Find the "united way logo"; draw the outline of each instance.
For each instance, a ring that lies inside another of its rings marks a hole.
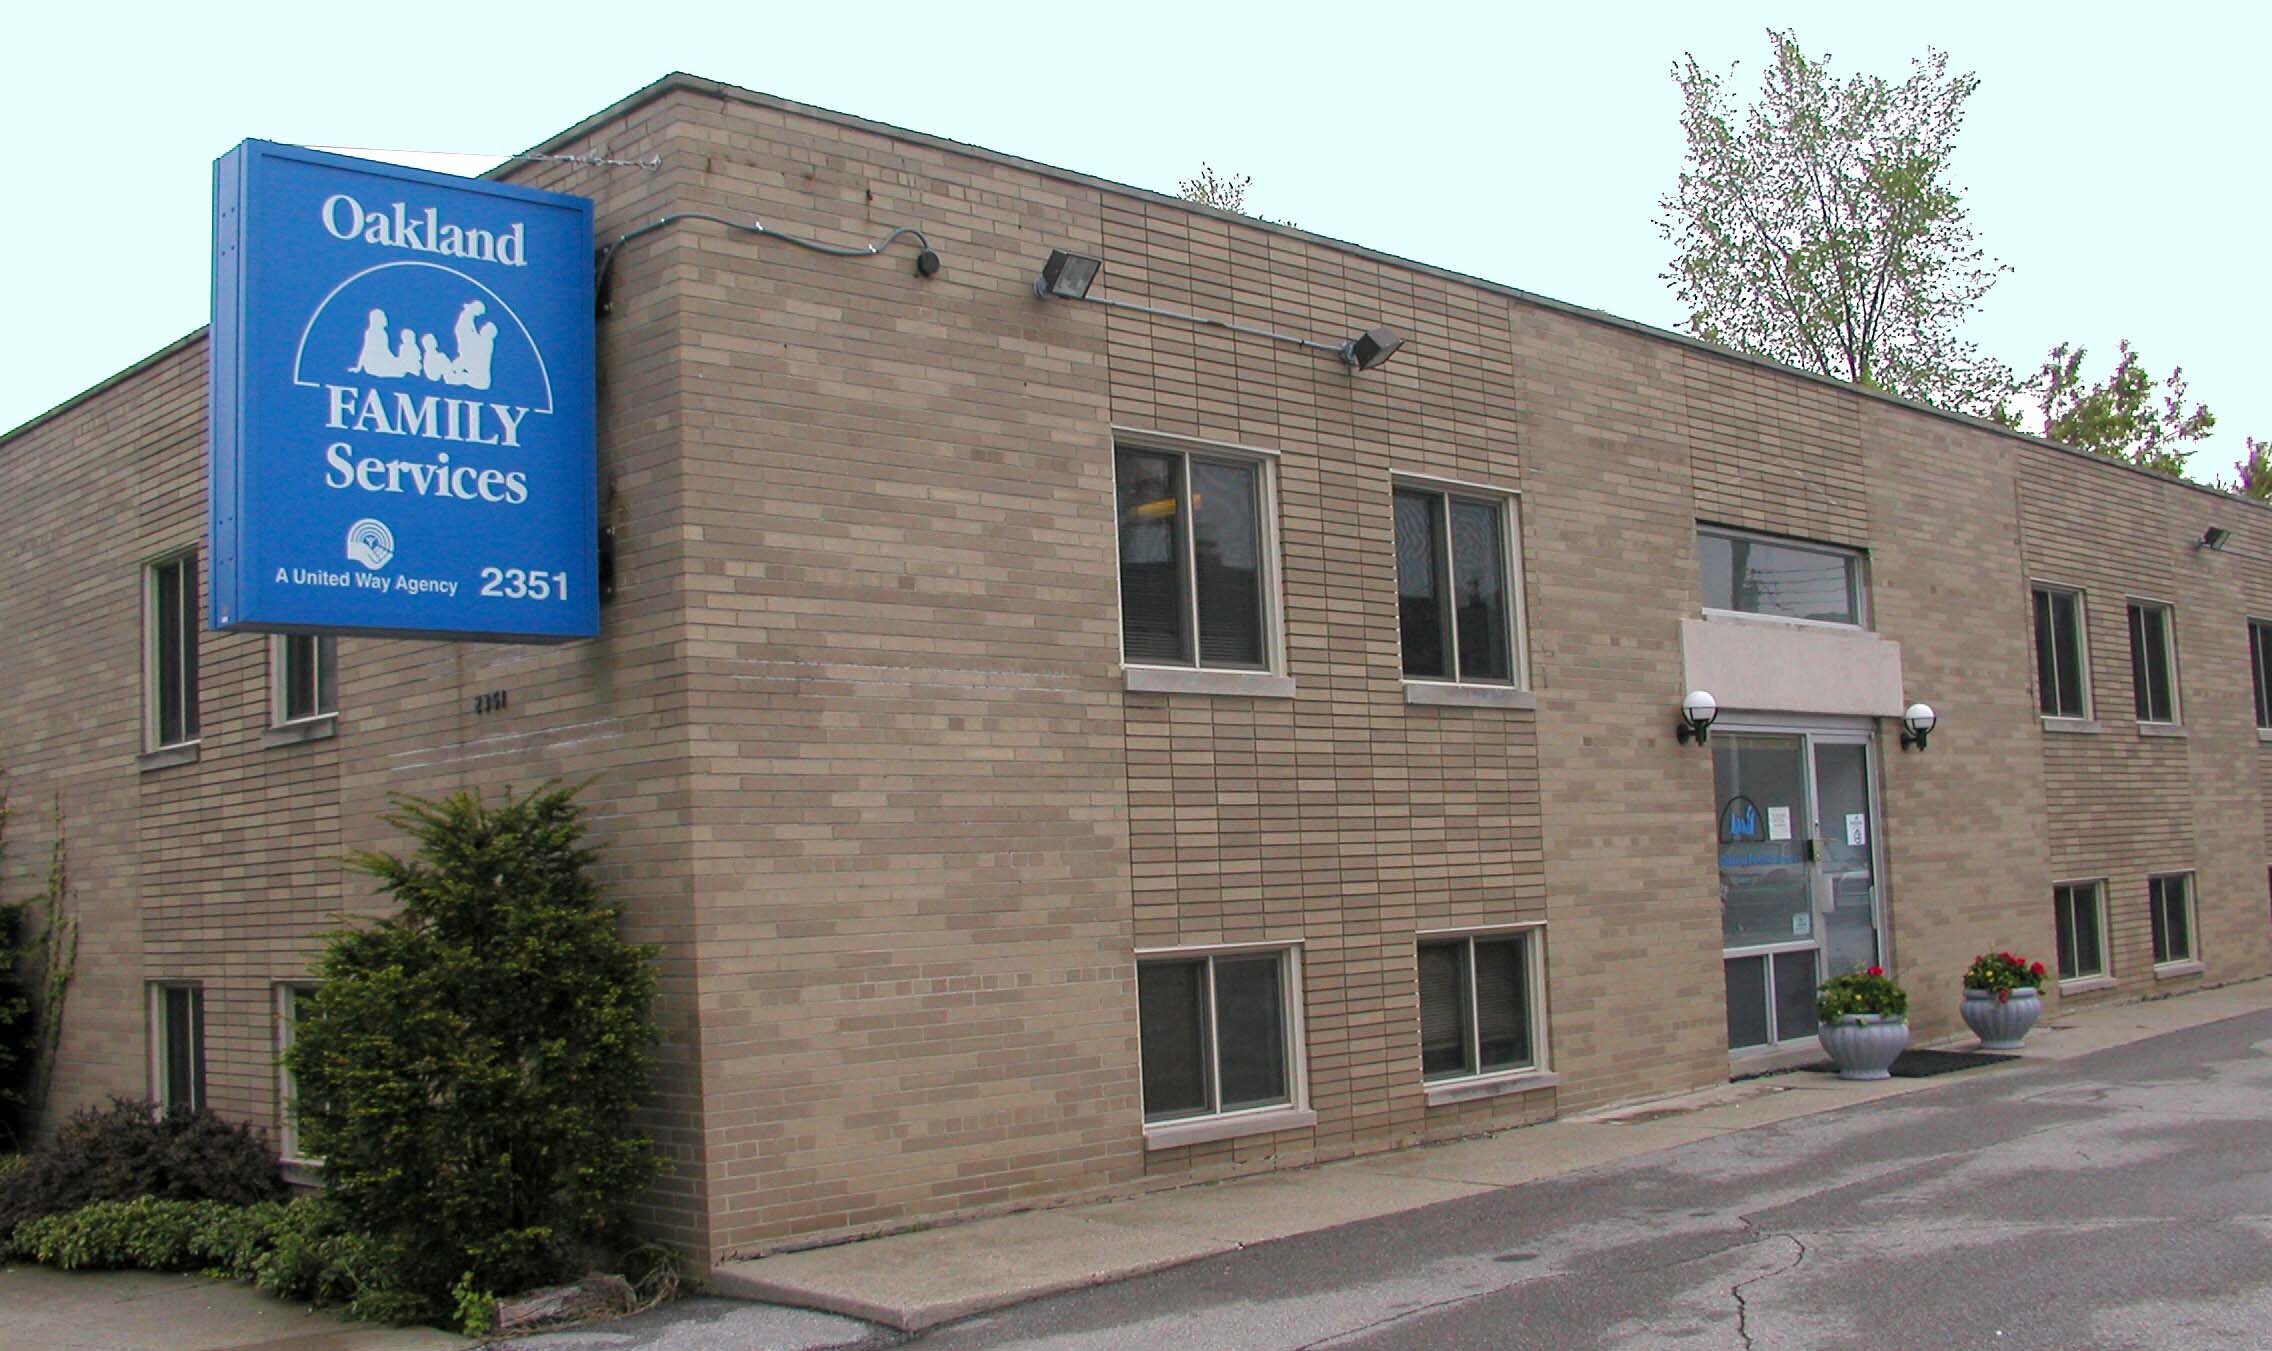
[[[395,553],[394,539],[389,528],[384,522],[371,518],[356,520],[347,533],[345,549],[347,558],[371,571],[383,569],[391,560]]]
[[[1764,818],[1755,803],[1746,796],[1739,795],[1729,799],[1722,807],[1719,819],[1719,840],[1724,843],[1750,843],[1763,842],[1766,838]]]

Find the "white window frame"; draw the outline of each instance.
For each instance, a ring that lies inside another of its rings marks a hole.
[[[302,1151],[299,1146],[299,1132],[294,1113],[298,1092],[296,1078],[286,1066],[284,1058],[294,1041],[298,1017],[294,997],[313,993],[318,985],[307,981],[283,981],[274,983],[272,996],[275,1026],[278,1142],[280,1162],[290,1167],[313,1169],[321,1167],[321,1160]]]
[[[149,1050],[150,1097],[161,1114],[179,1105],[193,1111],[205,1106],[207,1099],[207,1077],[205,1067],[205,1016],[203,983],[192,981],[151,981],[147,987],[147,1031]],[[171,1079],[167,1063],[169,1022],[168,994],[185,990],[193,996],[191,1015],[194,1021],[190,1039],[191,1062],[186,1071],[190,1086],[190,1102],[177,1104],[169,1090]]]
[[[1130,662],[1126,650],[1126,615],[1122,607],[1118,527],[1114,531],[1116,635],[1128,689],[1154,691],[1292,696],[1294,683],[1286,676],[1285,607],[1281,587],[1283,573],[1278,485],[1279,452],[1272,449],[1115,425],[1110,431],[1114,471],[1109,502],[1111,516],[1117,523],[1117,460],[1122,450],[1181,456],[1185,461],[1184,481],[1188,483],[1190,458],[1250,466],[1256,469],[1260,587],[1262,597],[1261,634],[1264,661],[1258,668],[1204,665],[1198,649],[1197,581],[1194,533],[1189,520],[1182,521],[1178,540],[1182,553],[1183,599],[1192,637],[1192,660],[1188,663]]]
[[[1849,560],[1853,566],[1849,575],[1849,595],[1857,621],[1851,623],[1780,615],[1703,605],[1700,611],[1708,618],[1795,625],[1853,632],[1873,632],[1869,579],[1869,556],[1864,550],[1811,539],[1803,539],[1698,521],[1695,535],[1756,541],[1804,552],[1813,552]],[[1702,572],[1700,560],[1695,576],[1701,590]]]
[[[192,547],[146,561],[141,570],[143,653],[143,749],[147,752],[199,745],[201,734],[198,657],[198,599],[202,593],[197,568],[198,551]],[[190,603],[182,615],[180,643],[182,720],[181,736],[169,741],[162,736],[159,588],[161,570],[179,566],[190,580]]]
[[[2104,877],[2059,880],[2053,883],[2055,940],[2054,949],[2054,978],[2061,993],[2081,993],[2094,989],[2110,987],[2116,983],[2113,971],[2110,918],[2108,911],[2108,879]],[[2069,977],[2057,972],[2057,939],[2064,934],[2063,922],[2058,913],[2060,891],[2089,888],[2094,895],[2095,924],[2099,958],[2099,969]]]
[[[1504,681],[1466,676],[1460,673],[1456,623],[1446,622],[1447,655],[1453,674],[1449,676],[1416,676],[1402,672],[1402,625],[1399,613],[1399,674],[1411,703],[1501,703],[1530,708],[1526,610],[1524,594],[1520,491],[1492,485],[1424,475],[1397,473],[1391,475],[1390,508],[1390,539],[1392,555],[1396,546],[1394,501],[1397,490],[1437,494],[1442,500],[1445,547],[1450,548],[1449,510],[1453,498],[1498,506],[1501,520],[1502,593],[1507,599],[1510,678]],[[1510,701],[1490,697],[1498,693],[1524,696]],[[1459,698],[1460,693],[1481,697]],[[1448,572],[1451,559],[1444,560]]]
[[[1415,1034],[1423,1036],[1418,1004],[1418,952],[1421,945],[1466,940],[1471,946],[1466,971],[1469,1044],[1479,1045],[1472,951],[1473,941],[1516,937],[1523,938],[1532,1064],[1523,1066],[1427,1078],[1423,1069],[1421,1082],[1429,1107],[1548,1087],[1559,1081],[1553,1072],[1547,1027],[1546,956],[1546,920],[1415,931],[1413,946]]]
[[[2169,689],[2169,718],[2153,719],[2140,715],[2137,720],[2141,728],[2174,728],[2183,725],[2183,711],[2179,677],[2181,668],[2174,604],[2146,597],[2130,596],[2125,599],[2125,630],[2129,635],[2132,652],[2133,683],[2142,654],[2137,652],[2137,636],[2130,631],[2129,613],[2132,608],[2159,611],[2163,614],[2166,667],[2164,674]],[[2133,688],[2133,710],[2134,714],[2139,692]]]
[[[2095,711],[2095,694],[2092,676],[2088,594],[2084,589],[2048,581],[2030,580],[2027,623],[2030,633],[2031,679],[2037,686],[2039,715],[2046,725],[2077,727],[2092,723]],[[2044,692],[2041,687],[2041,657],[2038,643],[2042,636],[2035,631],[2035,597],[2038,592],[2057,597],[2073,597],[2082,706],[2079,714],[2043,713]]]
[[[270,695],[269,721],[272,728],[301,727],[336,718],[337,639],[328,635],[276,634],[269,639],[268,679]],[[324,683],[321,669],[328,664],[332,670],[333,704],[296,717],[289,713],[290,681],[290,649],[293,642],[302,639],[310,643],[318,667],[315,687],[320,705]]]
[[[2181,955],[2166,956],[2151,952],[2154,974],[2159,978],[2195,974],[2204,970],[2201,954],[2202,946],[2200,931],[2196,877],[2192,870],[2151,874],[2148,878],[2149,908],[2149,945],[2155,928],[2160,918],[2161,901],[2155,894],[2155,883],[2176,880],[2183,882],[2183,904],[2187,927],[2188,951]]]
[[[1280,956],[1281,1023],[1287,1069],[1288,1101],[1224,1112],[1142,1123],[1146,1150],[1156,1150],[1257,1134],[1314,1127],[1317,1114],[1310,1108],[1303,992],[1303,945],[1297,940],[1287,941],[1139,948],[1134,953],[1137,964],[1276,954]],[[1207,986],[1209,1005],[1209,1056],[1219,1056],[1218,1027],[1213,1017],[1214,983],[1210,960]],[[1139,1073],[1143,1062],[1139,1020]]]

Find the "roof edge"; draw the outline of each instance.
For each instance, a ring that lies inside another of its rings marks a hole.
[[[672,72],[531,149],[550,154],[596,127],[673,93],[688,92],[796,115],[1018,169],[1065,182],[1131,196],[1351,254],[1495,293],[1542,309],[1842,391],[1892,407],[1912,411],[2161,482],[2172,483],[2221,499],[2272,509],[2271,505],[2189,479],[2169,476],[1999,424],[1990,419],[1944,409],[1607,312],[1288,225],[1198,204],[1183,198],[959,141],[682,72]]]
[[[124,368],[107,376],[41,412],[35,414],[16,426],[0,432],[0,446],[4,446],[40,426],[59,417],[195,344],[207,335],[210,325],[202,325]]]
[[[1303,229],[1192,202],[1187,199],[959,141],[757,91],[675,70],[528,148],[523,154],[552,154],[662,98],[682,92],[735,101],[897,139],[1087,187],[1135,197],[1467,285],[1546,310],[1830,388],[2104,466],[2187,488],[2221,499],[2272,510],[2272,502],[2262,502],[2183,477],[2174,477],[2004,426],[1989,419],[1943,409],[1628,318]],[[0,435],[0,446],[186,347],[208,332],[204,326]],[[524,161],[517,155],[482,176],[498,176]]]

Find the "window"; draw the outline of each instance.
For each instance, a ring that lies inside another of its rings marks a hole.
[[[1532,932],[1482,933],[1446,939],[1424,939],[1417,946],[1422,1076],[1428,1081],[1514,1072],[1538,1068],[1535,944]]]
[[[2256,724],[2259,728],[2272,729],[2272,623],[2251,619],[2249,626]]]
[[[2055,887],[2055,920],[2058,976],[2063,982],[2106,975],[2102,883],[2090,882],[2060,884]]]
[[[196,741],[198,734],[197,604],[196,556],[192,552],[149,565],[146,571],[145,659],[145,706],[147,747],[154,749]]]
[[[1716,529],[1699,530],[1698,545],[1704,608],[1854,626],[1865,624],[1859,554],[1829,546],[1802,544]]]
[[[271,720],[274,725],[302,722],[336,713],[336,638],[326,636],[298,634],[273,637],[270,650]]]
[[[1393,494],[1402,668],[1407,678],[1463,682],[1518,683],[1520,651],[1511,559],[1520,557],[1515,540],[1513,504],[1508,500],[1400,487]]]
[[[1271,663],[1265,469],[1262,462],[1156,449],[1116,448],[1116,488],[1124,660],[1129,663],[1264,671]]]
[[[287,1162],[305,1164],[316,1162],[301,1149],[295,1110],[298,1093],[296,1078],[284,1065],[284,1055],[292,1045],[300,1019],[316,993],[315,986],[303,984],[280,984],[275,987],[276,1044],[278,1063],[278,1118],[281,1157]]]
[[[2196,961],[2197,955],[2194,939],[2195,919],[2190,873],[2149,878],[2153,959],[2157,966]]]
[[[1147,958],[1138,962],[1143,1113],[1148,1124],[1294,1104],[1293,1043],[1289,1006],[1293,964],[1290,949],[1266,951],[1236,951],[1184,958]]]
[[[2170,608],[2164,605],[2132,601],[2128,607],[2136,718],[2141,722],[2172,723],[2177,722],[2175,642]]]
[[[2089,715],[2086,654],[2081,593],[2075,591],[2037,586],[2033,591],[2034,624],[2040,713],[2047,717],[2086,719]]]
[[[151,1009],[152,1075],[155,1100],[162,1109],[182,1108],[193,1111],[205,1105],[205,1080],[202,989],[193,985],[158,985],[151,987]]]

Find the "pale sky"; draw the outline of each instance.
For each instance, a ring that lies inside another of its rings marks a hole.
[[[8,209],[0,218],[11,304],[0,334],[0,430],[27,420],[204,323],[209,305],[212,160],[241,139],[503,155],[535,144],[674,69],[1168,193],[1201,163],[1254,176],[1248,208],[1323,234],[1664,327],[1681,316],[1661,277],[1670,253],[1652,224],[1684,152],[1670,65],[1686,50],[1716,68],[1741,59],[1748,90],[1767,54],[1764,28],[1788,26],[1835,71],[1901,76],[1928,44],[1981,77],[1954,160],[1981,242],[2012,270],[1991,294],[1970,336],[2023,373],[2063,338],[2091,347],[2094,377],[2128,336],[2158,376],[2177,363],[2220,424],[2192,464],[2195,478],[2228,473],[2246,434],[2272,438],[2268,187],[2262,61],[2272,26],[2261,7],[2226,4],[1813,6],[1745,3],[1564,6],[1429,4],[851,5],[671,2],[647,5],[43,5],[19,7],[0,53],[0,124],[11,128]]]

